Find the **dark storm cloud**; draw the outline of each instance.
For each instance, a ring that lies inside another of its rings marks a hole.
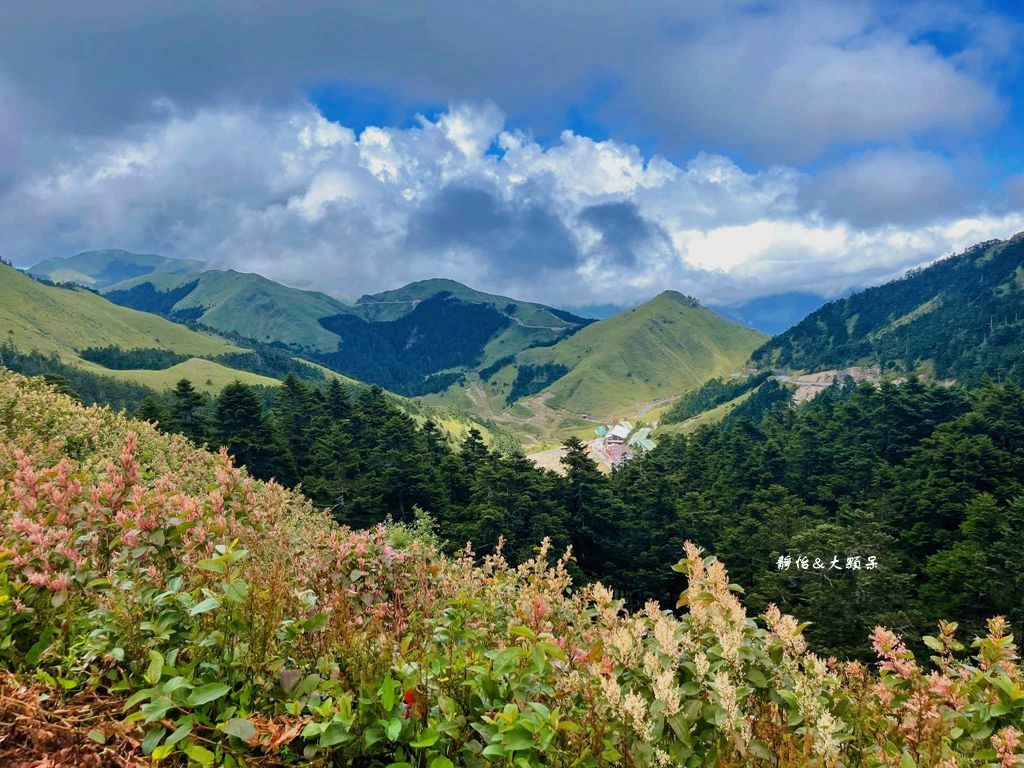
[[[656,225],[644,219],[636,205],[631,202],[614,202],[589,206],[580,213],[579,218],[581,222],[592,227],[600,233],[602,252],[614,265],[625,267],[636,267],[639,263],[638,252],[662,246],[668,239],[666,234]]]
[[[538,273],[570,270],[578,264],[580,258],[570,233],[560,219],[533,201],[505,201],[485,189],[462,186],[450,186],[443,189],[410,219],[405,245],[410,250],[443,253],[465,251],[482,261],[487,273],[494,277],[527,278]]]
[[[458,98],[494,99],[511,112],[556,129],[568,106],[582,102],[603,84],[605,116],[629,133],[653,137],[662,148],[702,141],[706,149],[750,149],[765,159],[811,158],[830,145],[900,139],[925,131],[970,132],[999,115],[999,98],[970,54],[991,41],[979,31],[997,26],[1013,37],[1016,27],[982,11],[943,17],[943,25],[961,30],[966,40],[954,59],[922,42],[922,24],[883,27],[889,4],[795,0],[756,3],[727,1],[625,3],[601,0],[550,3],[532,0],[503,5],[457,0],[422,3],[389,3],[245,0],[107,0],[101,1],[6,2],[0,32],[0,72],[8,76],[37,120],[54,131],[109,131],[126,122],[159,118],[162,99],[187,109],[210,103],[290,100],[313,86],[340,82],[384,88],[409,104],[442,103]]]

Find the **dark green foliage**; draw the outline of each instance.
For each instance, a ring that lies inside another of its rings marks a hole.
[[[202,443],[206,438],[208,421],[203,411],[207,401],[206,396],[196,390],[189,379],[181,379],[172,391],[172,400],[170,408],[170,418],[167,429],[181,433],[197,443]]]
[[[216,444],[225,446],[238,463],[247,467],[254,476],[264,479],[274,478],[287,485],[294,484],[297,472],[282,436],[274,431],[270,422],[264,415],[261,403],[253,388],[236,380],[223,389],[216,401],[216,410],[211,430],[211,437]]]
[[[769,372],[762,372],[748,377],[728,379],[711,379],[701,387],[682,396],[662,418],[662,423],[667,424],[682,422],[734,399],[759,386],[769,379],[771,375]]]
[[[323,381],[327,379],[323,371],[296,359],[292,353],[266,345],[256,344],[243,339],[238,340],[255,347],[252,351],[229,353],[204,358],[228,367],[274,378],[282,378],[288,375],[293,375],[308,381]],[[79,351],[79,357],[113,370],[165,370],[190,358],[163,348],[143,348],[126,350],[116,346],[109,346],[100,348],[92,347]]]
[[[148,396],[135,411],[132,415],[134,418],[149,422],[161,426],[165,427],[171,422],[170,411],[154,396]]]
[[[471,367],[477,364],[487,341],[510,324],[509,318],[489,306],[468,303],[440,294],[422,301],[408,314],[394,321],[372,323],[352,315],[340,315],[321,319],[321,325],[342,338],[338,352],[318,355],[317,360],[337,371],[364,381],[370,381],[400,394],[415,394],[425,386],[434,391],[424,380],[433,374],[459,367]]]
[[[77,352],[81,358],[113,370],[165,370],[189,359],[188,356],[179,354],[167,349],[157,348],[142,348],[125,350],[115,346],[101,347],[90,347]]]
[[[723,421],[727,424],[743,419],[758,421],[770,410],[775,407],[788,407],[792,397],[791,392],[774,379],[768,379],[755,389],[751,396],[737,406],[724,417]]]
[[[598,321],[595,319],[582,317],[574,314],[567,311],[549,307],[547,310],[560,319],[566,322],[571,323],[580,327],[584,327]]]
[[[409,396],[420,396],[433,393],[441,392],[453,385],[465,383],[465,376],[463,373],[456,371],[448,371],[438,373],[430,374],[418,383],[409,385],[406,394]]]
[[[949,377],[975,385],[985,373],[1024,382],[1024,234],[1007,241],[982,243],[961,254],[909,273],[904,278],[824,305],[791,329],[767,342],[751,356],[756,364],[802,370],[840,368],[864,362],[877,363],[885,370],[913,371],[921,361],[932,361],[937,378]]]
[[[498,359],[488,366],[480,370],[479,375],[484,382],[488,381],[499,371],[503,368],[515,362],[515,355],[508,355]]]
[[[112,291],[106,294],[106,298],[115,303],[142,311],[149,312],[176,319],[197,319],[198,316],[186,318],[180,313],[174,313],[173,306],[189,295],[198,285],[199,281],[195,280],[168,291],[158,291],[152,283],[142,283],[129,289]],[[200,316],[205,310],[198,308]]]
[[[547,363],[539,366],[529,365],[522,365],[518,367],[517,374],[506,400],[511,403],[519,399],[539,392],[571,371],[568,367],[557,363]]]
[[[327,378],[323,371],[296,359],[292,353],[266,345],[256,345],[256,350],[249,352],[230,353],[208,358],[225,366],[273,378],[283,378],[290,375],[311,382],[323,382]],[[249,341],[243,341],[247,345],[252,346]]]

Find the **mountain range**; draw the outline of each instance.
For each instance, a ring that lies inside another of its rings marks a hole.
[[[193,261],[176,269],[149,256],[107,251],[86,253],[37,265],[30,272],[50,281],[63,275],[79,275],[81,282],[101,287],[103,296],[111,302],[231,339],[239,346],[269,345],[364,382],[378,384],[403,396],[424,396],[431,406],[462,409],[508,425],[530,441],[549,439],[586,425],[579,414],[593,412],[603,418],[632,415],[659,398],[670,398],[699,385],[708,378],[738,370],[765,336],[726,319],[681,294],[666,291],[649,302],[597,321],[536,303],[480,292],[452,280],[425,280],[346,303],[323,294],[291,288],[250,273],[198,269]],[[152,268],[149,272],[111,283],[110,275],[140,272]]]
[[[453,280],[425,280],[348,302],[324,294],[288,287],[258,275],[226,270],[204,270],[201,261],[182,262],[124,251],[96,251],[39,263],[29,273],[53,282],[67,276],[101,291],[45,286],[9,269],[1,315],[15,344],[58,354],[62,360],[97,372],[102,366],[81,351],[86,347],[167,348],[182,358],[163,370],[119,370],[114,376],[160,387],[186,371],[215,388],[236,374],[244,378],[278,372],[237,365],[239,353],[300,358],[345,376],[421,400],[424,407],[473,414],[480,423],[511,431],[526,445],[548,444],[589,430],[591,422],[636,417],[654,419],[675,400],[712,379],[723,381],[748,368],[793,373],[875,366],[886,376],[908,375],[976,381],[983,375],[1020,378],[1024,305],[1024,233],[1006,241],[989,241],[893,281],[825,304],[814,294],[786,294],[732,308],[732,320],[675,291],[666,291],[647,302],[597,321],[540,304],[477,291]],[[741,322],[752,312],[790,326],[772,339]],[[720,399],[731,387],[718,387],[714,409],[731,408],[752,394],[745,390],[731,406]],[[803,307],[811,312],[793,324],[792,313]]]

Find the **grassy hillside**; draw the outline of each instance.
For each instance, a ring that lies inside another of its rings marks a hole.
[[[34,349],[44,353],[54,353],[67,362],[81,362],[76,353],[81,348],[113,345],[127,349],[161,347],[186,355],[211,356],[240,351],[240,348],[213,337],[201,334],[157,316],[119,306],[87,290],[44,285],[6,265],[0,264],[0,339],[13,342],[17,348],[27,351]]]
[[[423,309],[424,302],[442,297],[489,310],[507,321],[486,341],[478,361],[466,367],[484,368],[505,357],[537,345],[548,345],[593,321],[543,305],[477,291],[456,281],[445,279],[432,279],[412,283],[395,290],[361,297],[351,308],[351,313],[368,321],[377,322],[399,321]]]
[[[637,404],[661,399],[695,388],[711,377],[738,371],[755,348],[766,339],[763,334],[727,320],[678,293],[666,291],[647,303],[591,325],[552,347],[528,350],[517,357],[517,365],[554,365],[567,367],[570,371],[543,390],[550,394],[549,406],[577,412],[588,411],[606,418],[625,414]]]
[[[807,650],[802,624],[771,605],[760,618],[748,617],[722,563],[688,543],[675,569],[685,576],[677,614],[652,604],[635,614],[602,585],[572,588],[564,560],[551,565],[546,542],[534,559],[514,569],[498,554],[479,562],[470,556],[444,557],[426,525],[354,531],[338,527],[297,494],[249,478],[229,461],[101,409],[84,410],[32,381],[0,373],[0,764],[137,766],[164,759],[168,765],[231,766],[334,765],[486,768],[491,765],[632,768],[661,765],[815,768],[823,766],[1012,766],[1020,763],[1024,672],[1004,619],[993,619],[969,657],[948,623],[928,642],[937,663],[917,662],[900,637],[879,626],[871,637],[880,665],[828,663]]]
[[[347,305],[322,293],[291,288],[267,279],[259,275],[229,271],[204,271],[197,275],[177,275],[157,274],[126,281],[109,287],[104,293],[114,302],[139,309],[196,321],[220,331],[237,333],[264,343],[278,342],[300,350],[332,352],[338,348],[339,337],[320,326],[320,319],[349,311]]]
[[[755,352],[751,360],[758,365],[805,371],[840,368],[856,365],[879,365],[886,372],[920,372],[942,378],[976,381],[984,375],[1024,379],[1024,232],[1009,240],[984,243],[892,282],[825,305],[790,330],[772,339]]]
[[[354,313],[368,320],[394,320],[409,313],[421,300],[444,293],[462,301],[489,306],[518,319],[523,326],[546,330],[560,330],[585,323],[585,319],[542,305],[477,291],[456,281],[447,279],[432,279],[411,283],[398,289],[361,297],[351,309]]]
[[[116,249],[83,252],[70,257],[45,259],[28,270],[31,274],[56,282],[71,282],[98,289],[104,288],[117,282],[153,273],[187,274],[203,270],[204,262],[189,260],[173,259],[153,254],[139,254]]]
[[[280,382],[276,379],[233,368],[205,359],[192,358],[186,361],[162,370],[121,370],[115,371],[88,363],[81,366],[84,370],[110,376],[114,376],[120,380],[136,383],[158,391],[173,387],[181,378],[186,378],[193,382],[196,389],[216,394],[229,384],[237,380],[247,384],[265,386],[277,386]]]

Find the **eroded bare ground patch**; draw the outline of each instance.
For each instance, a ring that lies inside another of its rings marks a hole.
[[[5,672],[0,672],[0,764],[6,768],[141,768],[152,764],[139,753],[141,731],[136,726],[123,723],[122,699],[90,692],[63,697],[56,691],[35,683],[26,683]]]

